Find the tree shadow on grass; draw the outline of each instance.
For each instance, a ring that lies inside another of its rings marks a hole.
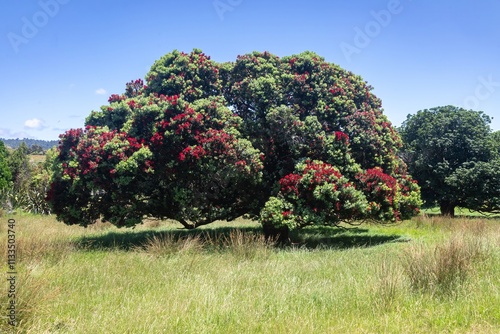
[[[169,238],[169,240],[175,241],[187,238],[198,238],[201,243],[209,243],[213,244],[217,242],[221,243],[225,239],[229,238],[231,234],[238,231],[247,234],[254,234],[259,235],[263,233],[261,227],[215,227],[213,228],[197,229],[187,230],[189,229],[165,230],[158,231],[152,230],[139,231],[129,230],[122,232],[111,231],[104,234],[93,236],[87,236],[80,238],[76,241],[78,248],[82,249],[93,250],[118,249],[128,251],[143,246],[149,241],[155,238]]]
[[[371,233],[369,229],[356,227],[347,229],[342,228],[324,227],[312,227],[300,231],[296,236],[295,234],[291,237],[293,244],[309,249],[342,249],[361,248],[372,247],[388,243],[401,242],[405,242],[409,241],[409,238],[400,235],[378,234]]]
[[[446,215],[442,215],[438,209],[434,208],[428,208],[424,211],[424,215],[431,217],[439,217],[453,219],[479,219],[500,220],[500,213],[495,213],[481,212],[464,208],[456,208],[454,218]]]
[[[115,249],[129,251],[142,247],[149,241],[155,238],[167,238],[173,241],[189,238],[197,238],[202,244],[214,247],[220,247],[236,233],[241,233],[247,236],[260,236],[264,233],[259,225],[254,227],[218,227],[190,230],[185,229],[157,231],[153,230],[137,231],[132,230],[121,232],[111,231],[102,235],[86,236],[76,240],[77,248],[88,250],[106,250]],[[405,237],[398,235],[372,234],[367,228],[351,228],[347,229],[331,227],[320,227],[310,227],[291,233],[289,245],[275,245],[282,248],[321,249],[343,249],[371,247],[388,243],[409,241]]]

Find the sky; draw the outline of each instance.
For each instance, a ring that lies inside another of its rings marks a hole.
[[[156,59],[175,49],[188,52],[197,47],[219,62],[234,61],[237,56],[255,51],[268,51],[281,57],[310,50],[360,76],[374,88],[374,92],[382,101],[384,112],[394,125],[399,126],[407,116],[423,109],[451,105],[482,111],[493,118],[490,128],[500,131],[500,19],[500,0],[441,0],[361,0],[357,1],[319,0],[302,1],[226,0],[185,0],[181,1],[157,0],[130,1],[106,0],[25,0],[4,2],[0,17],[0,70],[5,80],[0,82],[0,138],[26,138],[55,140],[68,129],[84,127],[85,118],[106,103],[110,94],[123,94],[127,81],[144,78]]]

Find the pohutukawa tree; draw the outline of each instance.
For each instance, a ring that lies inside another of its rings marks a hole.
[[[370,219],[382,222],[390,222],[408,218],[417,213],[420,202],[419,188],[407,173],[405,165],[397,153],[401,146],[400,137],[382,112],[380,100],[371,93],[371,88],[362,79],[310,52],[283,58],[264,52],[239,56],[234,63],[218,64],[197,49],[189,54],[174,51],[157,60],[146,77],[146,83],[139,79],[128,83],[124,94],[111,96],[108,105],[87,117],[85,129],[67,131],[61,138],[51,192],[48,197],[58,218],[68,224],[88,225],[101,218],[120,226],[134,226],[146,216],[175,219],[189,229],[218,220],[231,220],[243,214],[249,214],[259,218],[267,232],[286,235],[289,230],[315,224],[332,225]]]

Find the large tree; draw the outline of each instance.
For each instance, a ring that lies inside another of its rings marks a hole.
[[[485,169],[483,162],[487,162],[494,156],[490,126],[490,118],[482,112],[464,109],[452,106],[443,106],[419,111],[413,115],[408,115],[407,120],[402,124],[401,132],[405,145],[404,154],[411,174],[418,180],[421,187],[422,196],[427,206],[439,205],[442,214],[453,216],[455,207],[460,206],[467,206],[472,209],[484,208],[476,201],[471,201],[470,192],[464,192],[467,187],[461,181],[474,179],[475,183],[488,182],[480,177],[490,175],[490,169]]]
[[[288,57],[280,58],[267,52],[239,56],[234,63],[217,64],[198,49],[189,54],[175,51],[156,61],[147,75],[145,84],[141,79],[127,83],[124,94],[111,96],[108,104],[87,117],[85,129],[72,130],[62,135],[49,199],[58,218],[69,224],[89,225],[100,217],[121,226],[133,226],[145,216],[176,219],[189,229],[221,219],[232,219],[246,212],[260,218],[266,229],[283,231],[312,224],[336,224],[357,219],[376,219],[380,221],[394,221],[415,215],[420,204],[419,188],[406,172],[406,166],[397,154],[402,140],[382,112],[380,100],[371,93],[371,88],[362,79],[310,52]],[[291,178],[304,185],[293,199],[283,186]],[[293,216],[296,221],[284,225],[278,220],[270,219],[265,208],[272,208],[289,222]],[[328,189],[334,192],[328,195],[316,195]],[[306,188],[305,181],[315,180]]]

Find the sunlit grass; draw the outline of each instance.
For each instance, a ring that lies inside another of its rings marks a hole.
[[[149,222],[132,230],[121,230],[104,223],[87,229],[66,226],[52,217],[16,216],[19,251],[19,293],[22,297],[19,332],[36,333],[442,333],[498,333],[500,328],[500,224],[498,220],[465,219],[450,219],[439,217],[422,217],[392,226],[363,225],[348,231],[326,228],[310,228],[294,236],[291,247],[275,248],[262,238],[259,226],[254,222],[242,220],[235,223],[217,223],[196,231],[179,230],[179,225],[171,222]],[[453,277],[452,259],[459,260],[459,275],[443,286],[431,279],[439,275],[435,270],[448,265]],[[4,223],[0,227],[1,248],[6,249],[6,229]],[[432,283],[415,284],[415,280],[427,276]],[[7,301],[5,292],[0,298],[2,304]],[[432,261],[440,262],[439,266],[429,266]],[[6,263],[4,250],[1,263]],[[8,329],[3,321],[1,329]]]
[[[465,217],[488,218],[500,218],[500,214],[481,213],[473,210],[467,209],[469,208],[456,207],[454,213],[455,211],[455,216]],[[439,207],[434,207],[432,208],[427,208],[422,210],[425,214],[430,215],[439,215],[441,214],[440,209]]]

